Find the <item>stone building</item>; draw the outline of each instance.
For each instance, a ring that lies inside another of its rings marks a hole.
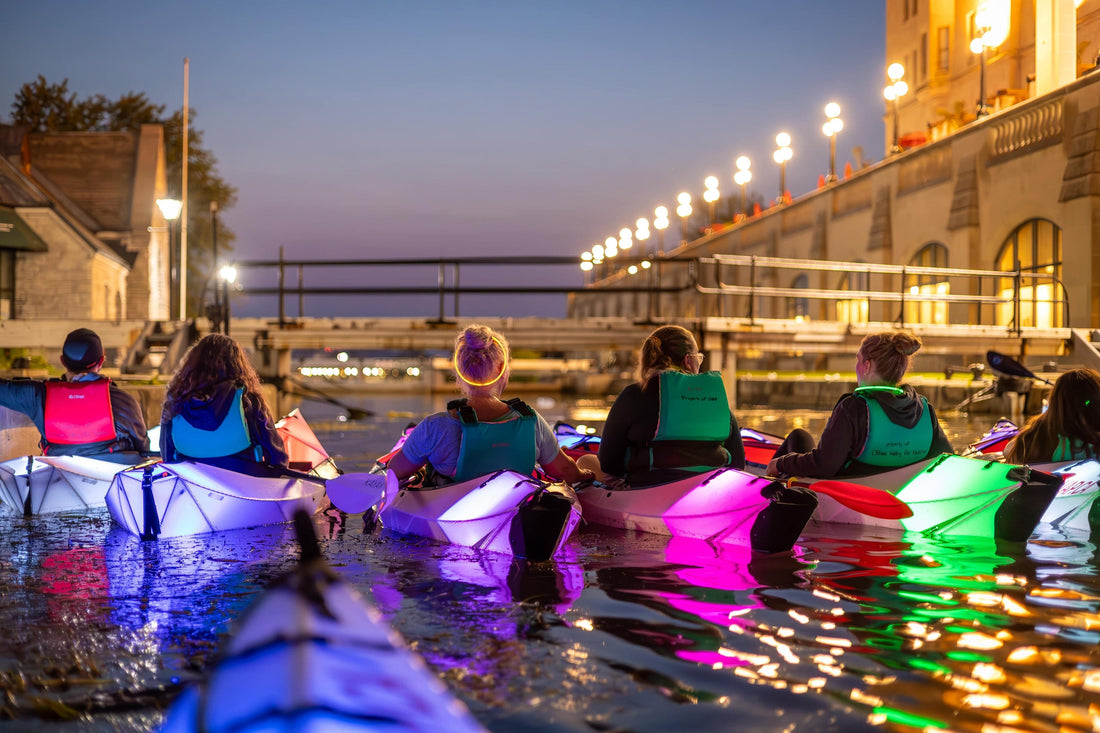
[[[0,257],[0,319],[65,319],[112,322],[163,319],[169,316],[169,230],[154,202],[166,193],[163,129],[158,125],[145,125],[137,132],[25,133],[11,126],[0,129]]]

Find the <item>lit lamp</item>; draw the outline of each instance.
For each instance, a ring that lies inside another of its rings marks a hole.
[[[893,143],[890,150],[891,154],[896,154],[902,151],[899,140],[898,102],[899,98],[907,93],[908,85],[903,79],[905,70],[901,63],[893,63],[886,70],[891,83],[884,88],[884,96],[886,100],[892,103],[893,129]]]
[[[752,176],[750,168],[752,163],[747,156],[742,155],[736,159],[735,164],[737,169],[733,177],[735,183],[741,187],[741,211],[743,217],[747,217],[747,184],[751,180]]]
[[[989,111],[986,104],[985,83],[985,49],[998,47],[1008,36],[1011,8],[1008,0],[981,0],[976,8],[974,18],[975,35],[970,44],[970,50],[979,56],[980,67],[979,86],[979,98],[977,108],[977,117],[988,115]]]
[[[230,323],[231,317],[229,293],[230,286],[236,282],[237,274],[237,269],[232,265],[228,264],[221,267],[218,273],[222,284],[223,290],[224,326],[224,334],[228,336],[230,332]]]
[[[680,192],[677,197],[678,204],[676,212],[681,218],[681,229],[682,241],[687,242],[687,218],[692,214],[693,210],[691,204],[691,195],[687,192]]]
[[[822,128],[823,132],[830,140],[829,167],[829,171],[825,182],[835,182],[839,179],[836,174],[836,137],[843,128],[843,122],[840,116],[840,105],[834,102],[829,102],[824,109],[827,119]]]
[[[664,232],[668,227],[670,223],[668,209],[664,206],[657,206],[654,211],[655,216],[653,226],[657,231],[657,243],[658,247],[657,252],[658,256],[663,256],[664,236]]]
[[[636,228],[634,234],[635,239],[642,243],[642,257],[647,256],[645,243],[651,236],[649,221],[644,217],[636,220],[635,224]],[[648,266],[648,262],[644,262],[642,266]]]
[[[793,158],[793,151],[790,146],[791,142],[791,138],[789,134],[785,132],[781,132],[776,136],[775,140],[777,147],[773,154],[773,158],[780,167],[779,190],[779,200],[782,204],[786,202],[786,187],[785,183],[786,163]]]
[[[619,250],[626,250],[631,249],[633,242],[633,232],[629,227],[625,227],[619,230],[619,237],[617,246]]]
[[[179,279],[178,264],[178,256],[176,252],[175,235],[176,224],[182,211],[182,201],[169,198],[160,198],[155,202],[163,217],[168,223],[168,231],[169,235],[168,248],[171,286],[170,293],[175,296]],[[170,312],[175,312],[175,308],[170,303]]]
[[[720,193],[718,188],[719,182],[718,178],[714,176],[707,176],[704,181],[705,190],[703,195],[704,201],[708,203],[709,207],[709,221],[712,226],[715,222],[715,203],[720,197]]]

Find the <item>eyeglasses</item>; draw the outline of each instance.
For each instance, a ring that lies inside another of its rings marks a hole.
[[[706,355],[702,352],[697,351],[689,353],[689,356],[697,357],[700,363],[705,359]]]

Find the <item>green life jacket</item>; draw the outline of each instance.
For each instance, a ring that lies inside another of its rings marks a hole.
[[[174,415],[171,421],[172,439],[176,452],[184,456],[194,458],[208,458],[232,456],[253,446],[245,415],[243,403],[243,388],[238,387],[226,416],[218,427],[213,430],[207,430],[196,427],[189,423],[183,415]]]
[[[924,459],[931,447],[934,435],[931,413],[927,401],[923,396],[919,396],[923,409],[921,417],[913,427],[907,428],[892,422],[879,402],[870,396],[870,392],[887,390],[897,394],[905,393],[901,388],[872,386],[857,388],[853,394],[863,400],[867,407],[868,415],[867,436],[862,448],[855,458],[858,462],[871,466],[889,468],[906,466]]]
[[[473,408],[461,400],[450,403],[447,409],[457,409],[462,429],[460,446],[454,480],[460,482],[506,469],[512,470],[522,474],[529,474],[534,470],[537,457],[537,414],[517,397],[505,402],[519,417],[497,422],[479,422]]]
[[[1052,462],[1061,462],[1095,457],[1088,446],[1075,440],[1071,442],[1066,436],[1059,436],[1059,441],[1055,451],[1051,459]]]
[[[696,473],[727,465],[732,458],[723,445],[730,434],[731,425],[729,403],[720,373],[715,371],[693,374],[668,369],[658,375],[659,401],[658,424],[653,438],[642,446],[628,448],[626,462],[628,475],[660,468],[673,468]]]

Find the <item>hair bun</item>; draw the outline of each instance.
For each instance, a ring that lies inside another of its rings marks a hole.
[[[897,332],[891,337],[891,342],[895,349],[904,355],[909,356],[915,353],[921,348],[922,342],[918,337],[906,332]]]

